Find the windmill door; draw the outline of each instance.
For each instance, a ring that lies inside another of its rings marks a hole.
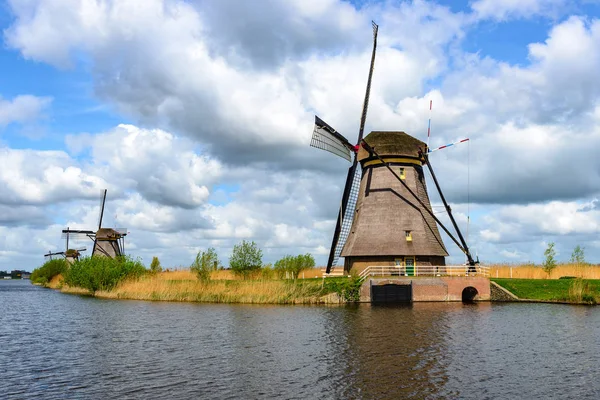
[[[405,260],[406,275],[409,276],[414,276],[415,274],[415,257],[406,257]]]

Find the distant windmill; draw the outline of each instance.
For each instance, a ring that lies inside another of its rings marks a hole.
[[[73,249],[69,249],[65,251],[57,252],[49,252],[43,255],[47,260],[51,260],[58,257],[63,258],[70,264],[78,260],[82,252],[87,250],[84,246],[83,248]]]
[[[341,256],[345,258],[344,270],[348,272],[353,269],[359,271],[371,265],[405,265],[409,276],[415,265],[427,265],[444,266],[448,254],[438,231],[438,224],[467,256],[470,266],[475,263],[453,217],[428,159],[429,150],[427,144],[403,132],[373,131],[363,139],[376,51],[378,26],[373,22],[374,42],[357,143],[353,145],[332,127],[316,116],[311,146],[328,151],[352,162],[347,175],[327,266],[328,274]],[[423,165],[427,165],[447,211],[459,237],[460,243],[434,214],[427,193]]]
[[[62,231],[64,237],[68,240],[69,236],[80,237],[86,237],[94,241],[92,256],[104,256],[114,258],[124,254],[124,239],[127,234],[127,228],[102,228],[102,222],[106,199],[107,190],[105,188],[101,200],[98,227],[97,231],[87,230],[72,230],[68,228]]]
[[[81,253],[87,250],[85,247],[77,248],[78,249],[73,249],[69,247],[69,233],[65,233],[64,236],[66,240],[64,256],[66,260],[69,264],[71,264],[78,260],[81,255]],[[67,228],[68,232],[69,228]]]
[[[65,257],[65,253],[64,251],[60,252],[53,252],[49,251],[48,253],[44,254],[45,259],[48,261],[48,260],[52,260],[56,258],[63,258]]]

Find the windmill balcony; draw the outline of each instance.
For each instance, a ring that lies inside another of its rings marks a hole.
[[[489,267],[483,266],[456,265],[436,266],[427,265],[405,266],[397,265],[399,266],[368,266],[358,275],[362,279],[369,277],[400,276],[412,276],[416,277],[421,276],[451,276],[453,277],[470,276],[489,277]]]

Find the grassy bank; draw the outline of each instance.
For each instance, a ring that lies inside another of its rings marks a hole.
[[[547,301],[556,301],[582,304],[596,304],[600,303],[600,280],[584,279],[502,279],[492,278],[491,280],[497,283],[511,292],[521,299],[525,299]]]
[[[147,274],[135,279],[130,279],[120,283],[111,290],[99,290],[94,293],[94,297],[116,299],[127,299],[161,301],[176,301],[222,303],[270,304],[315,304],[336,303],[356,300],[358,295],[358,285],[352,279],[344,278],[312,279],[284,280],[250,279],[244,280],[226,271],[214,271],[211,275],[211,280],[206,282],[199,281],[194,274],[187,270],[182,271],[164,272],[156,274]],[[56,276],[47,286],[60,290],[65,293],[82,294],[91,294],[87,290],[66,285],[60,276]]]

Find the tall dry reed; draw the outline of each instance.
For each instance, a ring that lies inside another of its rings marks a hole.
[[[541,266],[537,266],[533,264],[516,264],[512,265],[500,264],[486,265],[489,267],[490,277],[495,278],[533,279],[557,279],[565,276],[582,278],[587,279],[600,279],[600,266],[596,265],[576,264],[564,263],[566,264],[559,264],[549,275],[543,270]]]
[[[138,279],[123,282],[111,291],[102,291],[96,292],[96,297],[127,299],[173,301],[189,301],[223,303],[233,303],[308,304],[325,302],[321,294],[321,285],[318,280],[306,281],[300,284],[281,280],[266,280],[212,279],[208,282],[198,281],[193,274],[188,271],[178,271],[144,276]],[[223,276],[225,271],[215,271],[212,276]]]

